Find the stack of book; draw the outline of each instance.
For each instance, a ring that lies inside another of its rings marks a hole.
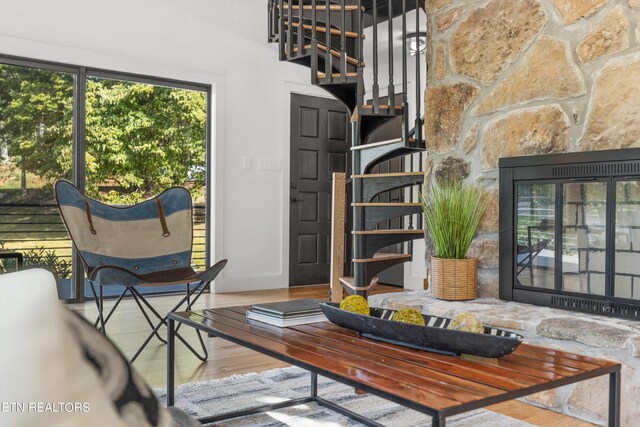
[[[306,299],[302,300],[297,300],[271,303],[257,304],[252,305],[250,309],[246,314],[248,319],[259,321],[280,327],[286,327],[312,323],[327,321],[320,307],[322,300],[312,299]]]

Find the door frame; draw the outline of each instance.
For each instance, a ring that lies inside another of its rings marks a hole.
[[[281,269],[281,273],[283,281],[283,288],[290,288],[289,281],[290,276],[289,271],[289,258],[290,246],[289,242],[290,234],[290,202],[291,192],[289,182],[290,184],[291,157],[290,159],[291,143],[291,98],[293,94],[311,96],[329,99],[335,99],[331,94],[316,86],[286,81],[284,81],[282,90],[283,120],[283,145],[282,147],[283,159],[282,205],[281,203],[283,223],[282,221]]]

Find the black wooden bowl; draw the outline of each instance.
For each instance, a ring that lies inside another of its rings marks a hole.
[[[485,326],[484,333],[473,333],[448,329],[451,319],[434,316],[423,315],[426,327],[389,320],[393,316],[394,310],[371,308],[369,316],[349,312],[339,308],[339,304],[333,303],[320,303],[321,308],[328,320],[335,324],[352,330],[364,337],[417,349],[455,355],[466,354],[494,358],[504,356],[514,351],[522,341],[523,337],[513,332]]]

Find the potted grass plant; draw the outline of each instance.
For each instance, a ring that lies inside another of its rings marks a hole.
[[[484,191],[479,187],[463,184],[458,180],[435,183],[430,188],[427,197],[420,196],[424,212],[426,235],[432,249],[431,260],[431,286],[433,295],[437,298],[448,300],[468,300],[477,298],[477,273],[478,259],[466,257],[473,240],[477,233],[487,206],[487,198]]]

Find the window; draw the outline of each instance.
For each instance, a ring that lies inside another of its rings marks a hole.
[[[0,265],[0,273],[14,270],[18,255],[22,255],[25,266],[46,268],[55,274],[58,284],[59,294],[65,298],[73,298],[72,273],[72,244],[57,211],[53,189],[53,182],[60,178],[72,179],[73,147],[73,113],[75,74],[39,68],[0,64],[0,249],[16,256],[3,259]]]
[[[54,272],[59,283],[59,296],[76,302],[91,296],[80,263],[73,261],[71,242],[58,215],[52,185],[57,178],[70,179],[90,196],[109,204],[128,205],[147,199],[169,187],[178,185],[188,187],[194,198],[194,241],[193,264],[198,270],[207,267],[207,154],[209,145],[208,118],[209,86],[71,66],[0,57],[0,249],[23,255],[25,265],[39,265]],[[15,267],[17,258],[0,258],[0,269],[7,272]],[[180,289],[166,288],[169,293]],[[113,294],[118,295],[121,290],[115,289]]]

